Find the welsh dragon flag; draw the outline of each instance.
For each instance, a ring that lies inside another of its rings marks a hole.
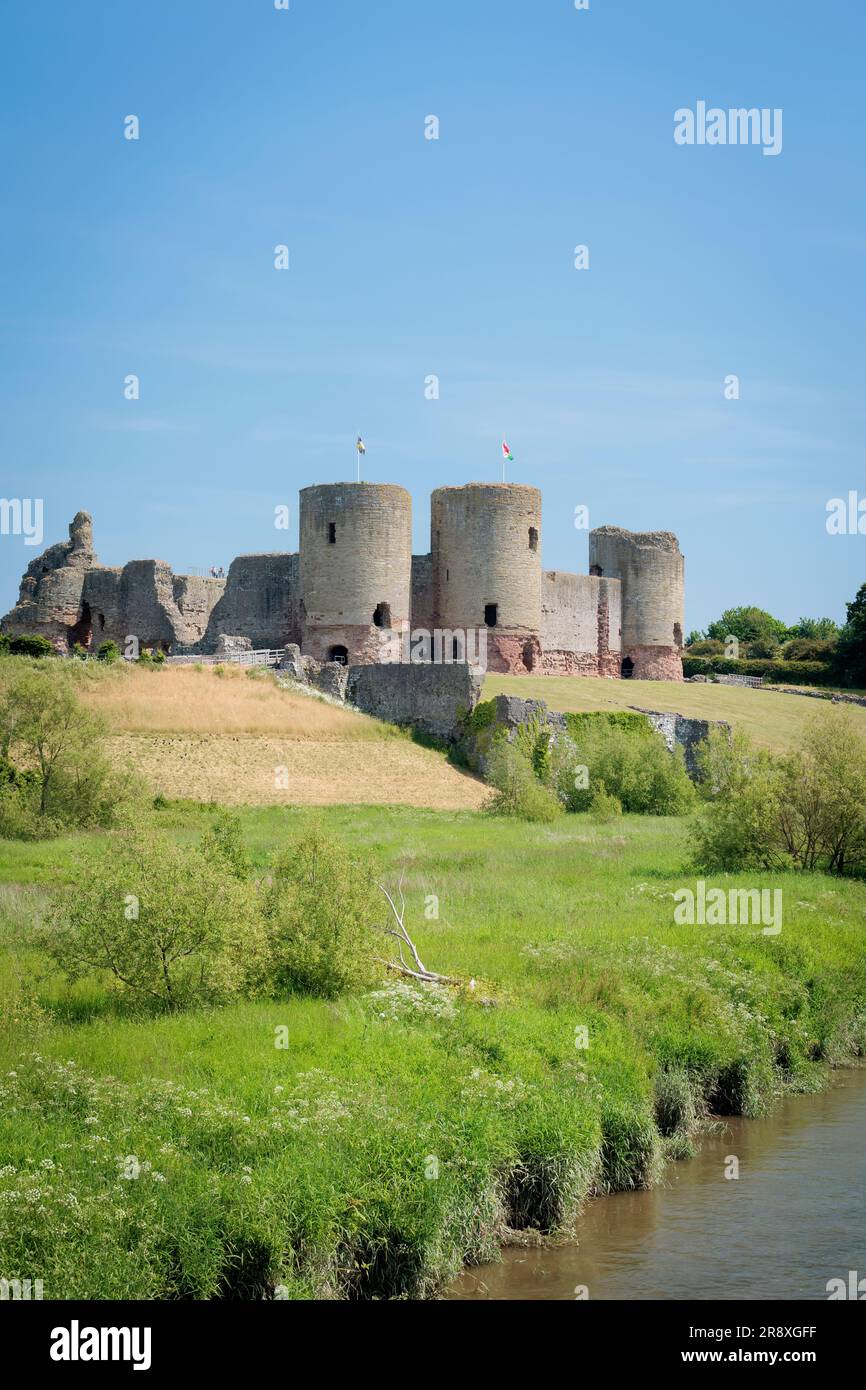
[[[507,443],[508,442],[503,441],[501,446],[504,459],[507,461],[513,461],[513,456]]]

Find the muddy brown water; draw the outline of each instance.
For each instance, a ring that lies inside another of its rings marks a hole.
[[[851,1269],[866,1278],[866,1067],[837,1073],[830,1088],[818,1095],[788,1097],[772,1115],[758,1120],[725,1119],[719,1132],[703,1136],[697,1158],[667,1166],[663,1185],[651,1191],[614,1194],[588,1203],[577,1229],[576,1242],[543,1249],[506,1248],[502,1263],[466,1270],[446,1294],[449,1299],[539,1300],[608,1299],[731,1300],[828,1299],[827,1281],[838,1277],[848,1281]],[[733,1157],[739,1161],[739,1178],[725,1178]]]

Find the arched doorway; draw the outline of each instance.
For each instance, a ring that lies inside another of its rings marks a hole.
[[[634,669],[634,662],[630,657],[626,657],[622,662],[621,667],[621,675],[622,679],[627,679],[632,678]]]
[[[338,644],[331,647],[328,653],[328,661],[337,663],[343,665],[348,665],[348,649],[343,645]]]

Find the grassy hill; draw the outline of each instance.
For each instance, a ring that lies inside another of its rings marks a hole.
[[[503,693],[544,700],[550,708],[560,711],[617,710],[634,706],[662,711],[677,712],[689,717],[725,721],[747,733],[758,744],[777,752],[784,752],[796,742],[808,722],[825,709],[825,702],[774,691],[724,685],[548,676],[544,677],[487,675],[484,685],[484,699]],[[848,705],[852,719],[866,731],[866,707]]]
[[[87,704],[105,717],[112,732],[111,751],[116,762],[141,774],[154,794],[227,804],[390,804],[447,809],[478,808],[486,794],[481,782],[451,766],[442,753],[419,745],[407,734],[353,710],[280,688],[268,672],[249,674],[239,667],[166,667],[154,669],[120,666],[82,681],[81,693]]]

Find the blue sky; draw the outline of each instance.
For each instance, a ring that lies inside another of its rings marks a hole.
[[[863,462],[865,200],[862,71],[866,8],[856,0],[729,0],[724,4],[596,0],[579,13],[571,0],[293,0],[287,13],[268,0],[161,0],[34,5],[4,6],[0,130],[4,190],[0,212],[0,494],[45,499],[45,543],[62,538],[76,509],[90,509],[102,562],[159,556],[180,570],[223,563],[242,552],[296,547],[298,488],[353,477],[355,432],[367,440],[366,478],[400,483],[413,492],[416,550],[428,549],[429,493],[435,486],[501,477],[500,439],[516,454],[509,477],[542,488],[544,566],[586,571],[586,535],[573,529],[574,507],[588,505],[591,523],[676,531],[687,560],[687,628],[703,627],[726,606],[754,601],[790,621],[804,614],[844,619],[844,604],[866,578],[866,535],[828,536],[826,500],[866,486]],[[752,146],[676,146],[674,111],[697,104],[783,108],[783,151],[775,158]],[[21,572],[37,551],[17,536],[0,536],[0,612],[13,604]],[[291,532],[274,531],[274,506],[291,505]],[[290,270],[274,270],[274,245],[289,245]],[[122,138],[127,114],[141,118],[140,140]],[[589,245],[590,270],[573,269],[576,244]],[[123,379],[140,376],[140,400],[124,400]],[[740,376],[740,400],[724,400],[723,379]],[[426,116],[439,117],[439,141],[423,139]],[[424,399],[427,375],[440,377],[440,399]]]

